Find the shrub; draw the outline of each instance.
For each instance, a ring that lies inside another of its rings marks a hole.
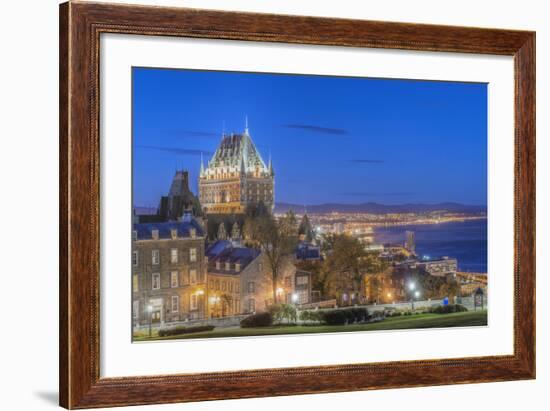
[[[262,313],[253,314],[241,320],[240,325],[243,328],[258,327],[262,327],[271,326],[273,323],[273,315],[269,312],[264,312]]]
[[[467,308],[462,305],[457,304],[454,304],[450,305],[441,305],[433,307],[431,307],[430,312],[433,313],[441,314],[445,314],[468,311]]]
[[[355,322],[363,322],[368,320],[369,318],[369,314],[367,308],[363,307],[357,307],[352,309],[355,318]]]
[[[344,310],[329,310],[331,311],[326,311],[322,313],[322,321],[327,324],[330,325],[344,325],[346,324],[347,316]]]
[[[297,318],[297,313],[296,309],[294,305],[286,304],[273,304],[268,309],[269,313],[273,316],[273,322],[280,323],[285,319],[288,323],[292,322],[296,322]]]
[[[318,323],[322,321],[321,314],[319,311],[302,311],[300,314],[300,320],[307,323],[308,322],[318,322]]]
[[[187,327],[181,326],[174,327],[172,328],[160,329],[158,333],[159,337],[170,336],[185,334],[200,332],[208,331],[212,331],[215,327],[212,325],[198,325],[192,326]]]

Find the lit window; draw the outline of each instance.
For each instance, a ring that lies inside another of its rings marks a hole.
[[[154,265],[158,265],[160,262],[160,254],[159,250],[152,250],[152,264]]]
[[[170,257],[171,263],[177,263],[178,261],[178,250],[173,248],[173,249],[170,250]]]
[[[139,261],[138,258],[138,251],[133,251],[132,256],[132,262],[133,266],[137,266]]]
[[[190,236],[191,238],[195,238],[196,236],[196,230],[195,228],[191,228],[190,231]]]
[[[228,270],[226,271],[230,270],[230,262],[226,262],[225,265],[225,270]]]
[[[152,288],[153,290],[157,290],[161,288],[160,285],[160,274],[158,273],[153,273],[152,276]]]
[[[138,276],[137,274],[133,274],[132,283],[133,292],[138,292],[139,290],[139,281]]]
[[[177,296],[172,296],[171,299],[171,310],[173,313],[177,313],[179,310],[179,297]]]
[[[171,274],[171,287],[174,288],[178,287],[179,285],[178,276],[178,272],[176,271],[172,271]]]
[[[152,232],[152,238],[156,240],[160,239],[159,238],[159,231],[157,229],[153,229]]]
[[[171,238],[173,239],[177,239],[177,229],[171,229]]]
[[[192,310],[196,310],[198,305],[198,297],[196,294],[192,294],[194,295],[191,295],[190,304],[190,309]]]
[[[235,266],[235,271],[240,272],[241,268],[241,264],[240,263],[236,263]]]
[[[189,270],[190,280],[191,284],[193,284],[197,282],[197,273],[196,269],[191,269]]]
[[[307,285],[308,283],[308,277],[306,276],[298,276],[296,280],[297,281],[297,285]]]
[[[190,262],[196,262],[197,260],[197,250],[196,248],[193,248],[189,249],[189,254]]]
[[[255,283],[253,282],[248,282],[248,293],[254,293],[255,291]]]

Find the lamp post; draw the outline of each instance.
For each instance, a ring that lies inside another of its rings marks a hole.
[[[415,292],[414,292],[416,288],[416,284],[414,282],[410,282],[408,286],[409,286],[409,288],[411,296],[411,310],[414,311],[414,298],[416,294]]]
[[[415,297],[417,300],[420,296],[420,290],[419,292],[418,290],[414,292],[413,305],[413,311],[414,309],[414,301]]]
[[[147,309],[149,316],[149,326],[148,333],[150,339],[152,335],[152,312],[153,308],[152,305],[148,305],[147,308]]]

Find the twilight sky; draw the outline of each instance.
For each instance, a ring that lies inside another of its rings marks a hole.
[[[487,84],[314,76],[133,68],[133,149],[134,205],[139,206],[157,206],[161,195],[166,195],[176,168],[189,170],[192,191],[196,193],[201,151],[206,162],[219,144],[224,126],[226,132],[242,132],[247,114],[251,136],[266,162],[271,152],[275,175],[275,202],[302,204],[379,202],[385,204],[455,202],[480,205],[487,205]]]

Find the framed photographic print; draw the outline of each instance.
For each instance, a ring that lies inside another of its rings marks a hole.
[[[525,379],[535,378],[535,36],[534,32],[197,10],[193,9],[71,2],[60,5],[60,404],[70,409]]]

